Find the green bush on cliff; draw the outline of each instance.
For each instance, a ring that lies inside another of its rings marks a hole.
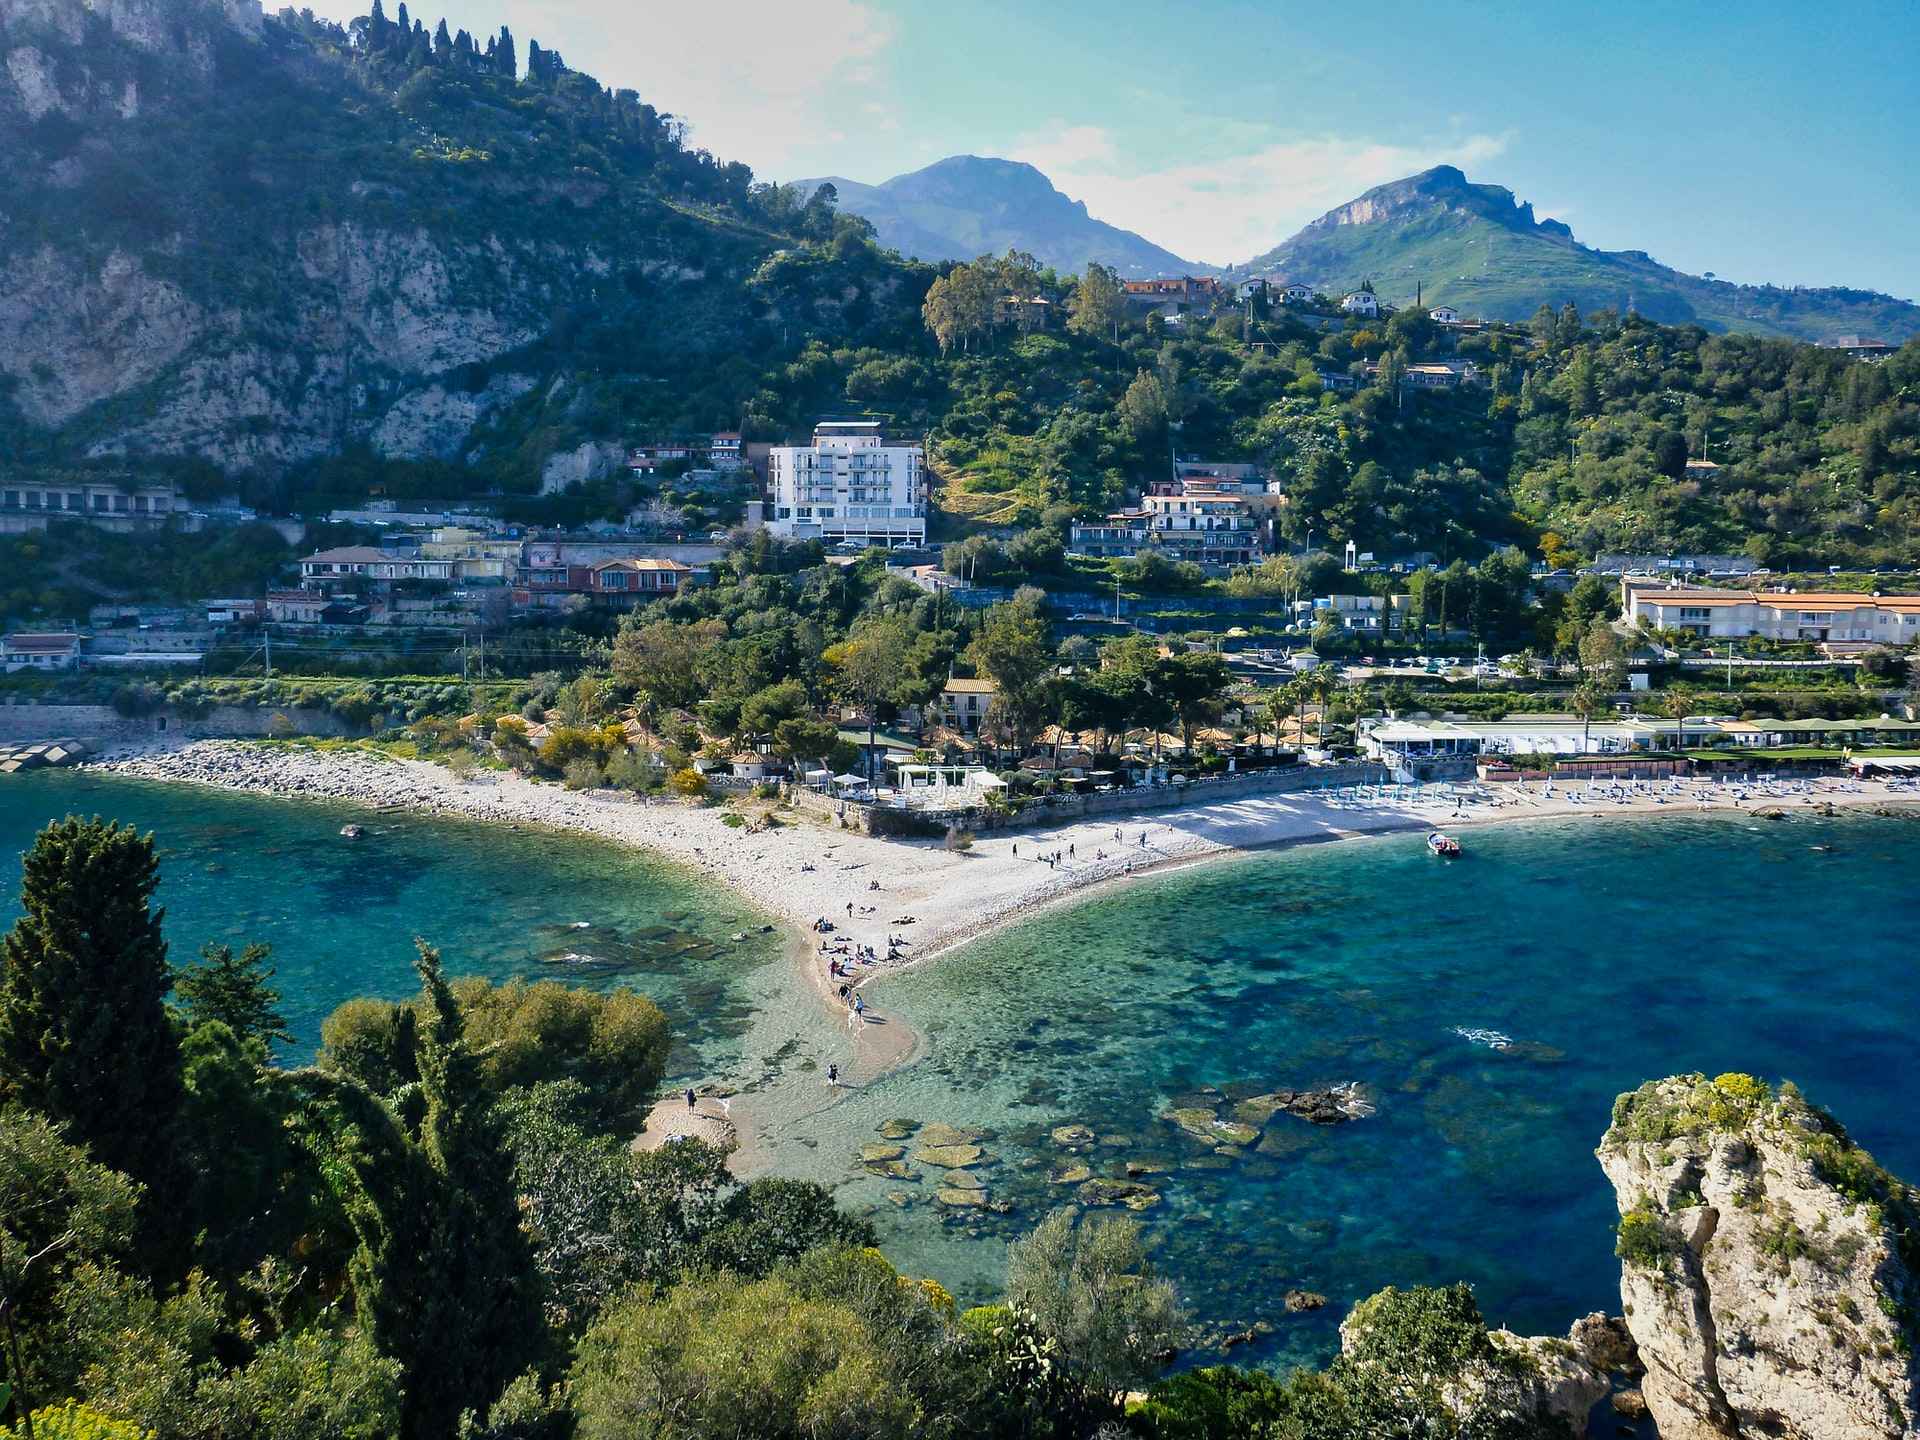
[[[1679,1247],[1679,1240],[1666,1218],[1645,1199],[1620,1217],[1617,1228],[1616,1255],[1624,1262],[1642,1269],[1665,1272]]]

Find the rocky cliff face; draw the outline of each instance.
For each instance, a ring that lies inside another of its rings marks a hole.
[[[1920,1435],[1920,1377],[1911,1354],[1920,1294],[1913,1267],[1920,1258],[1920,1210],[1914,1191],[1883,1171],[1836,1123],[1785,1086],[1777,1093],[1748,1077],[1688,1075],[1651,1083],[1620,1099],[1598,1155],[1619,1203],[1623,1309],[1646,1370],[1643,1395],[1664,1440],[1765,1436],[1796,1440],[1853,1440]]]
[[[0,151],[9,157],[0,196],[0,462],[153,455],[201,457],[226,470],[276,474],[306,459],[362,450],[381,457],[468,462],[492,456],[526,488],[539,487],[547,459],[608,438],[612,418],[651,408],[662,425],[738,423],[741,400],[724,395],[682,420],[673,401],[711,357],[736,364],[757,338],[883,312],[876,296],[843,286],[815,294],[807,267],[793,294],[757,295],[748,283],[788,241],[751,208],[745,177],[682,150],[670,124],[625,92],[615,96],[570,70],[524,78],[461,56],[424,58],[289,11],[263,18],[259,0],[0,0]]]

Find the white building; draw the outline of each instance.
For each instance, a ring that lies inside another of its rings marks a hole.
[[[820,539],[830,543],[849,541],[890,547],[923,545],[926,537],[926,499],[923,452],[919,445],[885,445],[879,421],[821,421],[816,425],[811,446],[775,446],[769,452],[769,475],[773,501],[768,530],[781,538]]]
[[[1812,642],[1869,642],[1905,649],[1920,643],[1920,596],[1880,596],[1856,593],[1804,592],[1762,592],[1671,585],[1660,581],[1629,577],[1622,582],[1623,611],[1630,624],[1644,621],[1655,628],[1685,631],[1707,639],[1761,637],[1773,640]]]
[[[301,560],[303,582],[326,582],[362,576],[379,582],[411,579],[449,581],[454,577],[454,562],[449,559],[431,559],[363,546],[349,546],[315,553]]]
[[[1314,292],[1310,286],[1296,282],[1271,282],[1271,287],[1286,304],[1306,304],[1313,300]]]
[[[1347,313],[1370,317],[1378,316],[1380,308],[1376,295],[1372,291],[1363,288],[1347,294],[1341,302],[1341,309]]]
[[[1448,306],[1440,306],[1428,310],[1430,320],[1442,325],[1456,325],[1460,323],[1460,316],[1457,310]]]
[[[7,635],[0,642],[0,668],[9,673],[19,670],[70,670],[76,667],[80,652],[80,636],[71,632],[21,632]]]

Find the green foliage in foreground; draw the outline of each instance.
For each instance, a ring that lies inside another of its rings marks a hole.
[[[1457,1285],[1441,1289],[1385,1290],[1355,1306],[1342,1329],[1347,1338],[1342,1355],[1323,1371],[1298,1371],[1286,1379],[1222,1366],[1188,1372],[1157,1384],[1131,1421],[1136,1432],[1153,1440],[1359,1440],[1363,1437],[1417,1435],[1437,1440],[1551,1440],[1572,1435],[1566,1424],[1543,1409],[1532,1362],[1493,1343],[1468,1287]]]

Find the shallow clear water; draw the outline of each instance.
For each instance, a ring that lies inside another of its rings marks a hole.
[[[780,1044],[787,1021],[818,1023],[813,1006],[794,1018],[782,932],[763,933],[769,917],[688,872],[603,841],[534,831],[510,833],[476,824],[81,774],[36,773],[0,779],[0,926],[17,914],[19,854],[46,820],[72,812],[122,819],[154,833],[159,846],[166,933],[176,965],[190,961],[203,943],[269,942],[295,1044],[283,1058],[295,1063],[310,1058],[326,1013],[359,994],[402,999],[418,990],[411,966],[416,935],[440,947],[450,974],[564,979],[574,983],[630,986],[652,995],[669,1014],[678,1043],[671,1063],[675,1075],[733,1073],[761,1047]],[[349,841],[338,834],[348,820],[365,825],[365,837]]]
[[[1385,1284],[1471,1281],[1489,1318],[1531,1332],[1562,1332],[1577,1315],[1618,1306],[1612,1194],[1592,1156],[1616,1093],[1668,1072],[1746,1070],[1796,1080],[1899,1173],[1920,1177],[1920,1114],[1911,1103],[1920,985],[1911,945],[1920,917],[1920,824],[1900,819],[1576,821],[1468,832],[1466,859],[1436,861],[1416,835],[1270,853],[1136,883],[1128,892],[1043,916],[873,992],[932,1036],[930,1058],[814,1118],[775,1150],[778,1162],[840,1183],[843,1200],[871,1207],[895,1262],[940,1277],[968,1301],[992,1295],[1004,1275],[1004,1242],[1072,1194],[1047,1176],[1065,1157],[1048,1130],[1077,1121],[1121,1142],[1085,1156],[1100,1175],[1133,1158],[1168,1167],[1144,1178],[1164,1197],[1145,1217],[1162,1263],[1200,1315],[1222,1322],[1272,1321],[1276,1338],[1239,1358],[1296,1359],[1325,1351],[1345,1305]],[[893,1116],[988,1127],[987,1194],[1016,1202],[1009,1216],[944,1216],[931,1187],[860,1175],[850,1157]],[[1373,1090],[1377,1115],[1335,1128],[1277,1115],[1266,1128],[1268,1154],[1218,1158],[1160,1117],[1187,1092],[1212,1084],[1234,1095],[1351,1080]],[[1293,1285],[1325,1292],[1334,1302],[1315,1316],[1287,1317],[1280,1296]],[[1460,1031],[1494,1031],[1517,1042],[1498,1051]]]

